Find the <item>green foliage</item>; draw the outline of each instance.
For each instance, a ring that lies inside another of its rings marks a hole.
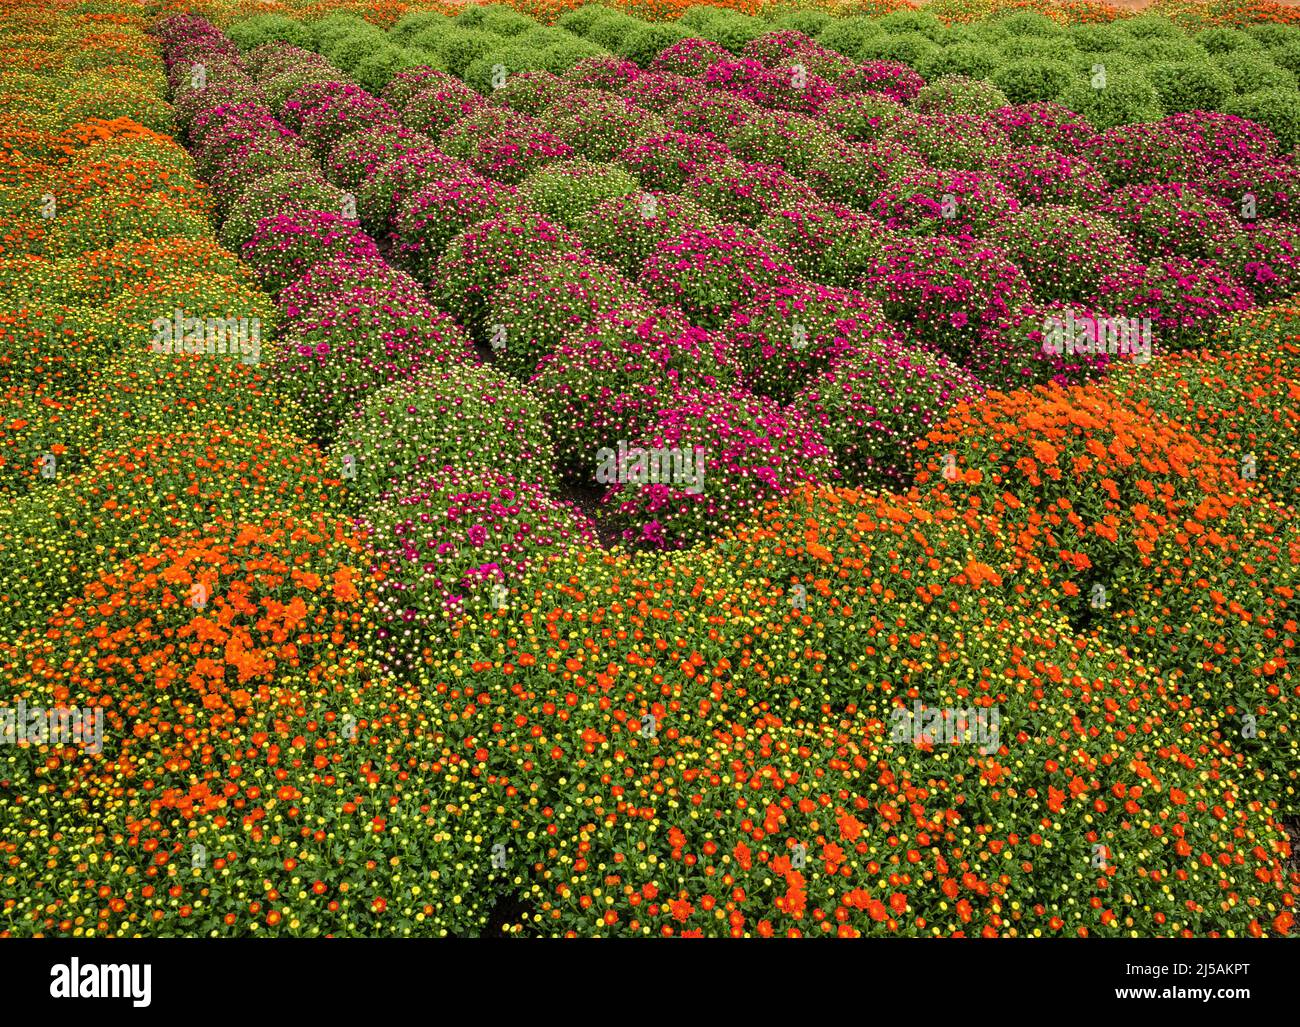
[[[1295,89],[1272,89],[1234,98],[1225,105],[1225,112],[1258,122],[1271,130],[1277,138],[1282,151],[1290,151],[1300,145],[1300,92]]]

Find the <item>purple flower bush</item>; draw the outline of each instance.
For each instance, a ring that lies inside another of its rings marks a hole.
[[[1183,145],[1194,153],[1201,168],[1219,169],[1229,165],[1269,160],[1276,155],[1278,148],[1277,138],[1264,126],[1232,114],[1197,110],[1169,115],[1162,123],[1183,140]]]
[[[883,144],[904,146],[917,153],[929,166],[953,169],[978,170],[987,168],[1008,153],[1011,147],[1007,134],[991,122],[980,118],[955,113],[945,114],[919,115],[891,126],[881,139]]]
[[[399,113],[389,105],[373,97],[358,86],[349,85],[343,91],[323,95],[319,102],[303,106],[301,110],[302,120],[301,134],[318,156],[325,158],[341,139],[364,128],[386,126],[397,127]],[[291,99],[286,105],[286,111],[290,111],[297,100]]]
[[[800,484],[826,482],[835,476],[833,455],[825,442],[794,410],[741,389],[722,391],[690,391],[675,397],[672,403],[656,412],[645,433],[606,454],[603,478],[610,479],[601,514],[629,546],[659,549],[685,548],[715,538],[723,527],[743,521],[768,501],[787,495]],[[645,462],[638,459],[638,449],[646,454]]]
[[[223,211],[228,212],[232,204],[251,186],[267,176],[275,173],[296,172],[320,177],[318,161],[301,141],[274,134],[260,134],[257,138],[236,142],[227,147],[217,148],[218,135],[213,137],[214,142],[207,152],[213,155],[212,176],[216,185],[214,196]]]
[[[694,174],[731,158],[732,152],[725,144],[707,136],[678,131],[667,131],[639,138],[620,153],[617,160],[638,178],[646,189],[674,192],[680,190],[684,182]]]
[[[1036,300],[1081,301],[1095,290],[1097,281],[1118,263],[1131,262],[1137,259],[1131,243],[1115,224],[1102,215],[1067,206],[1050,205],[1029,208],[1003,217],[983,235],[1019,267],[1030,283]]]
[[[330,180],[354,192],[380,167],[402,156],[432,149],[435,143],[429,136],[390,122],[362,128],[342,137],[330,151],[324,163],[325,174]]]
[[[490,109],[484,98],[457,80],[446,81],[436,78],[430,85],[411,96],[401,109],[400,116],[401,123],[409,128],[435,138],[461,121]]]
[[[926,171],[926,165],[920,156],[906,146],[879,141],[859,144],[847,142],[827,147],[812,154],[804,174],[807,182],[825,201],[837,205],[846,205],[862,211],[868,210],[886,190],[908,176],[917,175]]]
[[[638,288],[616,270],[580,251],[553,255],[547,254],[504,282],[491,296],[486,319],[495,363],[509,373],[524,380],[531,377],[539,360],[556,347],[568,333],[633,302],[648,301]]]
[[[1053,382],[1063,385],[1080,383],[1102,375],[1112,360],[1121,356],[1107,352],[1108,339],[1104,325],[1114,320],[1115,315],[1095,310],[1085,303],[1072,301],[1065,303],[1032,303],[1026,305],[995,326],[983,332],[966,360],[966,368],[989,388],[1007,391]],[[1050,330],[1060,325],[1062,334],[1071,325],[1079,342],[1068,346],[1063,341],[1058,352]],[[1157,347],[1153,336],[1153,353]]]
[[[516,188],[473,174],[432,181],[410,196],[398,213],[394,233],[395,255],[422,281],[433,283],[438,261],[453,238],[470,226],[520,205],[520,194]]]
[[[665,122],[682,131],[712,136],[725,140],[733,130],[759,114],[761,109],[751,101],[735,94],[723,92],[711,92],[697,99],[687,100],[670,107],[663,115]]]
[[[620,96],[645,109],[661,113],[679,104],[697,100],[708,94],[708,87],[700,80],[669,72],[647,72],[628,83],[620,90]]]
[[[981,382],[943,356],[925,350],[902,346],[896,340],[880,339],[837,358],[830,368],[813,376],[793,399],[792,408],[833,447],[837,467],[848,484],[905,488],[909,483],[915,452],[913,448],[956,402],[971,402],[983,393]]]
[[[718,328],[728,320],[736,306],[745,303],[763,291],[796,282],[797,274],[781,253],[754,231],[740,226],[721,225],[713,229],[693,229],[661,242],[644,262],[639,279],[641,285],[660,302],[677,306],[684,311],[692,323],[707,329]]]
[[[386,303],[415,304],[426,302],[426,297],[419,283],[407,273],[393,267],[377,255],[372,254],[359,260],[349,255],[336,256],[314,264],[298,279],[279,292],[278,304],[288,322],[313,314],[317,309],[334,301],[339,295],[357,287],[374,289],[384,296]]]
[[[942,351],[960,363],[982,332],[993,327],[1030,300],[1030,287],[1021,270],[992,245],[966,237],[935,237],[925,238],[896,237],[882,246],[879,254],[861,285],[879,300],[889,321],[902,328],[913,344]]]
[[[833,83],[839,94],[860,93],[879,93],[906,105],[914,100],[926,84],[925,79],[905,64],[889,61],[869,61],[845,73]]]
[[[499,471],[464,472],[446,468],[387,493],[367,510],[361,522],[368,534],[376,570],[384,568],[377,598],[378,639],[388,667],[393,673],[414,665],[429,637],[445,632],[448,621],[458,616],[501,613],[509,608],[512,594],[549,559],[573,547],[597,544],[593,524],[572,505],[554,500],[540,484]]]
[[[421,65],[400,71],[392,77],[382,90],[380,98],[394,108],[403,111],[415,96],[430,88],[439,87],[456,91],[464,95],[465,88],[461,82],[447,72],[427,65]]]
[[[1277,218],[1293,224],[1300,224],[1300,169],[1289,161],[1266,159],[1231,164],[1215,169],[1198,181],[1201,187],[1222,205],[1242,218]]]
[[[1126,317],[1149,318],[1155,342],[1163,351],[1193,344],[1207,335],[1219,320],[1253,307],[1254,301],[1249,291],[1217,262],[1169,257],[1142,264],[1121,266],[1101,280],[1091,301],[1092,306]]]
[[[265,286],[274,292],[303,275],[313,264],[340,256],[361,260],[379,255],[373,239],[359,228],[358,222],[344,219],[339,213],[307,209],[297,209],[266,217],[259,221],[241,251],[241,256],[256,268]]]
[[[467,163],[448,156],[435,148],[431,147],[398,156],[377,166],[357,188],[357,209],[362,222],[370,232],[378,233],[386,232],[396,227],[396,220],[413,195],[426,186],[442,181],[470,176],[476,174]]]
[[[702,78],[710,66],[720,61],[730,59],[731,54],[718,44],[697,38],[687,38],[673,44],[659,54],[650,64],[649,71],[669,73],[690,77]]]
[[[681,194],[721,221],[753,227],[769,214],[801,201],[808,202],[815,200],[815,195],[809,187],[778,166],[729,160],[700,169],[682,185]]]
[[[855,286],[873,265],[883,244],[895,236],[880,221],[860,211],[819,202],[794,205],[770,216],[760,223],[757,230],[762,237],[773,243],[787,256],[800,275],[819,283],[838,286]]]
[[[1063,154],[1078,155],[1096,134],[1095,130],[1083,116],[1051,101],[1004,106],[988,113],[987,119],[1003,131],[1013,147],[1037,146],[1055,150]]]
[[[776,67],[794,59],[797,55],[817,49],[816,41],[803,32],[793,29],[787,29],[767,33],[746,42],[741,50],[741,58],[754,61],[767,67]]]
[[[618,308],[570,333],[555,349],[540,359],[530,384],[544,406],[546,421],[554,440],[559,472],[575,484],[591,484],[599,448],[617,445],[618,440],[641,435],[649,425],[649,418],[687,389],[716,389],[735,382],[735,367],[721,337],[688,326],[677,312],[667,308],[650,309],[640,305]]]
[[[1131,239],[1140,259],[1171,256],[1211,259],[1218,255],[1238,228],[1237,220],[1210,196],[1194,186],[1179,182],[1132,185],[1114,191],[1095,210],[1111,219]]]
[[[843,356],[897,335],[886,321],[879,304],[857,291],[801,282],[764,293],[736,310],[722,331],[740,368],[740,382],[751,391],[787,403],[809,375],[821,370]]]
[[[884,189],[869,208],[869,212],[891,229],[917,235],[983,235],[999,220],[1020,210],[1019,200],[1000,180],[987,173],[971,171],[926,170],[908,175]]]
[[[579,238],[534,212],[515,210],[470,226],[452,239],[433,268],[430,288],[435,289],[439,305],[472,331],[480,331],[491,294],[504,281],[528,267],[537,258],[582,250]]]
[[[575,149],[546,129],[539,120],[516,112],[494,108],[485,108],[458,121],[443,131],[439,139],[439,148],[451,157],[464,160],[481,174],[503,183],[518,183],[538,169],[550,163],[572,157]]]
[[[540,117],[541,125],[582,155],[594,161],[609,162],[640,137],[665,130],[666,126],[660,116],[635,104],[621,96],[592,89],[576,89],[559,99],[544,111]]]
[[[220,232],[222,242],[236,251],[257,234],[259,223],[293,212],[301,214],[311,211],[342,211],[347,200],[344,191],[329,183],[315,171],[286,170],[265,175],[256,179],[244,189],[230,206]]]
[[[869,92],[860,92],[838,96],[827,103],[823,115],[830,128],[847,140],[859,142],[871,142],[879,139],[892,128],[914,116],[908,108],[898,101],[888,96]]]
[[[344,416],[370,391],[391,382],[412,378],[433,366],[473,362],[476,358],[469,338],[453,320],[424,301],[394,296],[387,290],[362,285],[338,295],[297,320],[284,341],[274,371],[282,387],[313,420],[317,439],[331,438]]]
[[[1287,298],[1300,292],[1300,228],[1273,218],[1248,225],[1229,242],[1224,257],[1224,262],[1261,305]]]
[[[1113,188],[1138,183],[1192,182],[1200,167],[1197,153],[1172,126],[1164,122],[1140,122],[1110,128],[1094,136],[1087,144],[1083,155]]]
[[[581,59],[564,73],[563,80],[575,88],[619,92],[640,78],[643,72],[634,62],[610,56],[598,55]]]
[[[1090,164],[1081,158],[1065,154],[1046,146],[1031,144],[1017,147],[991,163],[990,171],[1017,196],[1021,203],[1037,205],[1062,204],[1086,208],[1101,202],[1108,188],[1107,180]]]
[[[746,59],[726,59],[715,62],[706,69],[704,79],[709,87],[731,93],[764,108],[778,108],[798,112],[819,112],[837,93],[834,86],[803,68],[781,70],[769,69],[757,61]]]
[[[736,156],[747,161],[777,165],[794,175],[803,175],[819,153],[843,144],[823,121],[807,115],[775,110],[759,112],[727,133],[725,142]]]
[[[691,200],[670,193],[642,192],[605,201],[598,204],[577,221],[573,230],[591,252],[629,277],[639,277],[645,261],[662,242],[689,230],[705,230],[717,223],[714,217]]]

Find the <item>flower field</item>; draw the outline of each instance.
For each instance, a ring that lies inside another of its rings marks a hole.
[[[0,936],[1286,937],[1300,928],[1300,8],[1267,3],[1159,1],[1141,11],[1071,0],[514,1],[510,3],[202,0],[0,0]]]

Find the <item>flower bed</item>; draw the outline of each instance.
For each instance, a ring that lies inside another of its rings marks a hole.
[[[1108,16],[871,5],[866,13],[690,7],[679,19],[645,20],[645,6],[520,7],[260,11],[218,0],[156,23],[96,2],[40,9],[22,0],[0,10],[0,216],[0,673],[12,701],[102,709],[103,750],[48,739],[0,747],[0,935],[327,935],[1203,937],[1293,935],[1300,884],[1291,856],[1300,768],[1295,583],[1300,580],[1297,253],[1298,25],[1254,25],[1255,14]],[[975,720],[975,737],[931,738],[911,720],[917,703]]]

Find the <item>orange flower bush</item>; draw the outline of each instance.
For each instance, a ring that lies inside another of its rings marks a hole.
[[[505,615],[464,624],[448,653],[432,653],[418,676],[422,705],[443,754],[424,777],[459,873],[440,929],[481,930],[505,890],[526,910],[514,929],[548,935],[1052,935],[1268,933],[1275,917],[1294,906],[1297,882],[1281,868],[1288,846],[1269,802],[1237,800],[1256,786],[1242,764],[1202,735],[1182,696],[1112,646],[1076,637],[1048,603],[967,554],[981,525],[961,519],[934,519],[907,501],[809,492],[788,513],[774,511],[712,553],[662,569],[623,560],[579,556],[532,595],[515,596]],[[1000,739],[979,750],[897,736],[898,713],[916,704],[1000,712]],[[1220,830],[1221,817],[1234,818],[1240,834]],[[1239,868],[1201,878],[1205,866]],[[494,873],[493,852],[510,872]]]
[[[190,429],[136,438],[108,449],[82,472],[59,480],[56,463],[54,476],[42,479],[42,487],[0,513],[0,610],[9,622],[38,623],[49,606],[70,594],[101,568],[144,549],[155,540],[182,528],[199,527],[215,516],[241,517],[263,512],[307,513],[338,510],[341,483],[319,452],[293,437],[269,429],[232,429],[216,425],[200,425]]]
[[[375,699],[357,633],[362,601],[359,546],[344,524],[319,516],[277,514],[240,523],[220,518],[205,527],[165,539],[100,575],[50,619],[49,625],[5,648],[2,659],[16,698],[49,706],[65,703],[103,712],[105,745],[95,756],[73,746],[43,755],[28,747],[5,748],[5,778],[47,783],[7,804],[6,823],[24,824],[53,843],[34,867],[23,835],[9,833],[3,846],[10,882],[37,873],[48,882],[42,890],[3,888],[6,922],[34,932],[123,933],[158,929],[164,922],[205,934],[277,924],[267,914],[285,906],[285,929],[299,925],[300,875],[331,877],[334,863],[322,842],[361,820],[347,815],[352,802],[332,797],[329,823],[307,789],[337,797],[367,791],[376,752],[367,738],[387,712]],[[71,869],[111,850],[88,883]],[[319,904],[339,906],[337,889]],[[47,877],[46,859],[64,869]],[[279,887],[262,888],[268,873]]]

